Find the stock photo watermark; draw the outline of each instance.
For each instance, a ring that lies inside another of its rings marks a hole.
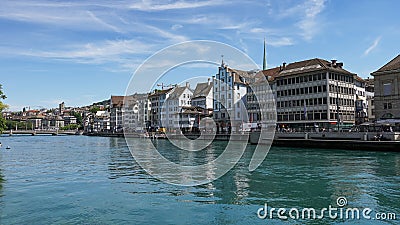
[[[283,208],[269,207],[267,203],[262,207],[257,210],[257,217],[261,219],[275,219],[286,220],[290,219],[295,220],[308,220],[306,219],[315,220],[328,219],[337,220],[335,219],[344,220],[359,220],[363,219],[370,220],[397,220],[396,213],[392,212],[375,212],[370,208],[347,207],[348,203],[346,197],[340,197],[336,198],[336,206],[328,205],[328,207],[317,209],[312,207],[302,208]]]

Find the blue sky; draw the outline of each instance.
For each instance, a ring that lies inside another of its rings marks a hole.
[[[67,106],[76,106],[85,105],[124,93],[134,71],[143,61],[154,53],[173,44],[193,40],[213,40],[231,45],[246,53],[261,67],[262,62],[263,38],[267,39],[268,66],[273,67],[285,62],[291,62],[317,57],[329,60],[336,59],[343,62],[346,69],[359,75],[365,77],[399,54],[400,20],[398,13],[400,2],[395,0],[369,1],[312,0],[228,1],[212,0],[194,1],[132,1],[122,0],[110,1],[100,0],[72,1],[38,0],[2,0],[0,4],[0,81],[7,96],[5,103],[9,105],[11,110],[21,110],[23,106],[40,107],[56,107],[59,102],[64,101]],[[214,71],[209,68],[204,70],[205,77]],[[236,67],[229,62],[229,56],[225,54],[224,59],[230,66]]]

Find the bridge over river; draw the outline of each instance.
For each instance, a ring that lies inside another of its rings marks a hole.
[[[15,135],[78,135],[82,134],[82,132],[75,130],[6,130],[8,131],[3,131],[2,134]]]

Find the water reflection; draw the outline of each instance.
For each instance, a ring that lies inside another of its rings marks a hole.
[[[134,177],[143,174],[143,172],[139,165],[135,163],[132,157],[125,141],[123,138],[109,138],[109,143],[110,155],[109,153],[110,161],[108,164],[108,168],[110,172],[110,179],[115,179],[123,177]]]
[[[378,212],[381,211],[398,212],[400,208],[400,156],[396,153],[391,153],[313,149],[315,150],[284,148],[272,148],[266,159],[256,171],[248,172],[248,166],[254,150],[254,146],[249,146],[239,163],[230,171],[219,179],[210,183],[193,187],[183,187],[166,184],[154,178],[148,174],[134,161],[124,139],[110,139],[110,161],[108,165],[110,178],[134,185],[126,191],[134,195],[146,193],[159,194],[173,197],[177,201],[185,204],[189,202],[228,207],[228,209],[220,208],[212,213],[216,222],[233,222],[222,213],[228,210],[235,210],[230,206],[252,206],[250,210],[254,210],[266,203],[272,207],[296,208],[312,207],[319,209],[332,205],[336,207],[336,199],[340,196],[344,196],[348,199],[349,207],[370,208]],[[217,142],[203,151],[177,154],[177,151],[169,151],[170,143],[159,139],[156,144],[161,150],[163,155],[178,161],[183,160],[198,163],[205,159],[212,160],[220,154],[223,144]],[[129,143],[135,146],[142,146],[139,138]],[[325,220],[326,224],[333,221]],[[159,165],[151,165],[155,168]]]
[[[282,148],[273,148],[260,168],[253,172],[249,172],[247,167],[254,150],[254,146],[249,146],[243,157],[233,169],[221,178],[211,183],[191,188],[171,188],[181,190],[190,189],[189,193],[197,197],[192,201],[226,204],[252,204],[259,205],[267,202],[282,207],[318,207],[322,208],[335,203],[338,196],[346,196],[354,206],[366,205],[375,208],[385,203],[399,207],[399,194],[400,184],[398,176],[400,170],[399,163],[400,156],[393,153],[352,152],[337,150],[313,150]],[[143,175],[150,177],[133,161],[128,149],[119,141],[114,140],[110,146],[112,150],[110,168],[112,177]],[[199,155],[192,155],[183,158],[193,161],[201,157],[211,159],[220,154],[218,143],[214,143],[215,146],[204,151]],[[177,155],[175,151],[170,152],[165,148],[164,155],[181,159],[183,155]],[[159,139],[158,146],[168,148],[169,145]]]
[[[317,149],[313,150],[284,148],[272,148],[264,162],[253,172],[248,172],[248,166],[254,150],[254,146],[248,146],[242,158],[233,169],[216,181],[195,187],[185,187],[170,185],[156,179],[145,172],[134,160],[123,138],[111,138],[76,136],[66,137],[33,137],[9,137],[15,150],[1,153],[0,162],[0,220],[2,224],[30,224],[39,222],[43,224],[94,224],[98,223],[111,224],[172,224],[177,223],[190,224],[250,224],[275,222],[281,224],[287,221],[262,221],[257,218],[255,211],[265,203],[272,207],[310,207],[321,208],[334,205],[338,196],[345,196],[352,207],[369,207],[376,212],[400,212],[400,154],[396,153],[330,150]],[[198,163],[213,159],[219,155],[224,148],[224,142],[216,142],[202,152],[188,153],[169,151],[169,143],[159,139],[157,144],[166,156],[176,160]],[[365,224],[369,221],[333,221],[328,219],[322,221],[288,221],[298,224],[308,224],[354,223]],[[130,144],[139,148],[142,144],[140,138]],[[160,166],[155,163],[154,168]]]
[[[4,179],[1,168],[0,170],[0,198],[3,194],[3,191],[2,193]]]

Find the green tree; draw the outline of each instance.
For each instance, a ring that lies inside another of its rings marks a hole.
[[[0,133],[6,129],[6,121],[3,117],[2,115],[2,111],[7,108],[8,108],[8,105],[4,104],[1,100],[2,99],[6,99],[6,95],[5,95],[2,90],[2,86],[0,83]]]
[[[94,107],[93,105],[89,111],[94,114],[98,112],[97,111],[101,110],[100,109],[98,105],[97,107],[96,104]]]
[[[77,124],[82,125],[82,119],[83,121],[82,116],[79,112],[72,111],[74,112],[70,113],[73,114],[71,115],[77,118]]]
[[[70,124],[68,125],[67,125],[61,128],[61,130],[74,130],[79,128],[81,126],[77,124]]]

